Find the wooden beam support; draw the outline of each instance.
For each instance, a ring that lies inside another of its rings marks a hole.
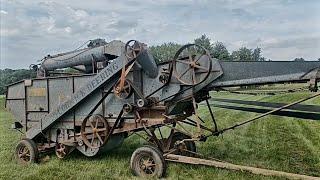
[[[267,176],[273,176],[284,177],[290,179],[296,179],[315,180],[319,180],[320,178],[320,177],[318,177],[303,175],[272,170],[253,167],[238,165],[226,162],[222,162],[213,160],[209,160],[191,157],[176,155],[173,154],[169,154],[164,157],[167,161],[183,163],[198,165],[202,165],[211,166],[218,168],[226,169],[230,170],[243,171],[249,172],[255,174]]]

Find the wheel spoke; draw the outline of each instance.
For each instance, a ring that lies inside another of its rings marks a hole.
[[[183,72],[183,73],[179,75],[178,79],[179,79],[188,72],[191,68],[189,67],[188,69]]]
[[[190,62],[181,60],[175,60],[178,62],[185,64],[190,65]]]
[[[192,79],[194,84],[197,84],[196,81],[195,69],[193,69],[192,74]]]
[[[205,70],[205,72],[206,72],[210,71],[206,68],[202,66],[196,65],[193,67],[200,69]]]
[[[94,132],[93,134],[93,138],[92,136],[91,143],[90,143],[92,147],[94,142],[95,136]]]
[[[199,61],[204,54],[201,54],[195,61],[195,63]]]
[[[152,175],[154,172],[154,170],[147,168],[147,169]]]
[[[89,125],[90,125],[93,130],[94,128],[94,126],[92,121],[90,120],[92,119],[88,119],[89,123]]]
[[[100,132],[108,130],[105,128],[99,128],[101,129],[96,129],[96,132]]]
[[[96,134],[98,138],[101,143],[101,146],[104,142],[99,134],[98,133]]]
[[[95,128],[96,129],[98,127],[99,119],[96,119]]]
[[[188,48],[186,49],[188,53],[187,52],[189,59],[190,60],[188,61],[193,62],[192,54],[192,50],[191,52],[190,47],[186,47]]]

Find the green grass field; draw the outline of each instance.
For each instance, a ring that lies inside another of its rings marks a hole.
[[[197,144],[198,151],[208,157],[212,157],[237,164],[246,165],[315,176],[320,176],[320,121],[315,121],[299,120],[294,118],[275,116],[268,116],[261,120],[232,131],[227,132],[222,136],[209,138],[207,142]],[[1,104],[0,111],[0,179],[113,179],[129,179],[138,178],[133,176],[129,168],[129,162],[132,152],[137,148],[142,145],[142,141],[135,135],[126,139],[122,147],[99,155],[93,158],[88,158],[75,151],[65,160],[60,160],[55,157],[55,154],[49,154],[49,160],[41,163],[27,166],[18,165],[14,160],[13,153],[15,147],[20,137],[20,133],[10,129],[10,125],[13,121],[13,116],[3,108],[4,98],[0,97]],[[198,166],[173,163],[169,163],[168,170],[165,178],[170,179],[280,179],[282,178],[269,177],[254,175],[249,173],[224,170],[211,167]],[[270,102],[277,102],[288,103],[310,95],[310,93],[305,92],[301,93],[280,94],[272,96],[262,95],[257,96],[247,95],[238,95],[227,93],[212,93],[212,96],[223,98],[234,98],[248,100],[258,100]],[[239,122],[255,115],[254,113],[228,110],[217,108],[214,111],[219,127],[226,127],[236,122]],[[209,113],[207,109],[200,105],[199,111],[203,119],[208,118]],[[320,105],[320,97],[304,103]]]

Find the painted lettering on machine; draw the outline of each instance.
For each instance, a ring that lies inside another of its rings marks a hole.
[[[45,129],[54,122],[60,118],[81,101],[89,95],[94,91],[100,87],[109,80],[114,75],[121,70],[124,65],[123,61],[127,61],[125,57],[121,56],[118,59],[109,64],[109,66],[104,69],[90,80],[90,81],[76,92],[73,94],[71,98],[62,104],[57,107],[57,108],[42,119],[46,119],[45,120],[41,120],[41,122],[34,126],[26,132],[26,136],[31,139],[41,133],[41,131]]]

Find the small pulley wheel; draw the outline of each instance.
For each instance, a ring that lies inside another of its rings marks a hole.
[[[60,159],[64,159],[71,151],[71,147],[68,146],[64,144],[60,143],[56,143],[55,150],[55,152],[58,158]]]
[[[126,99],[130,97],[133,91],[132,92],[132,87],[130,81],[126,79],[125,81],[124,79],[124,83],[122,87],[121,88],[120,82],[121,84],[121,80],[118,80],[118,81],[115,85],[113,89],[114,93],[118,98],[122,99]]]
[[[211,57],[209,53],[206,49],[201,46],[194,44],[188,44],[186,45],[181,47],[177,52],[174,57],[173,64],[173,71],[174,75],[178,81],[185,85],[196,85],[206,80],[210,73],[212,67],[212,61]]]
[[[83,141],[88,147],[93,148],[99,148],[103,146],[106,143],[108,134],[109,132],[109,125],[106,119],[101,115],[92,115],[84,120],[82,123],[81,128],[81,136]]]
[[[132,40],[128,41],[125,45],[125,54],[128,59],[131,60],[136,58],[142,50],[142,45],[139,41],[135,40]]]

